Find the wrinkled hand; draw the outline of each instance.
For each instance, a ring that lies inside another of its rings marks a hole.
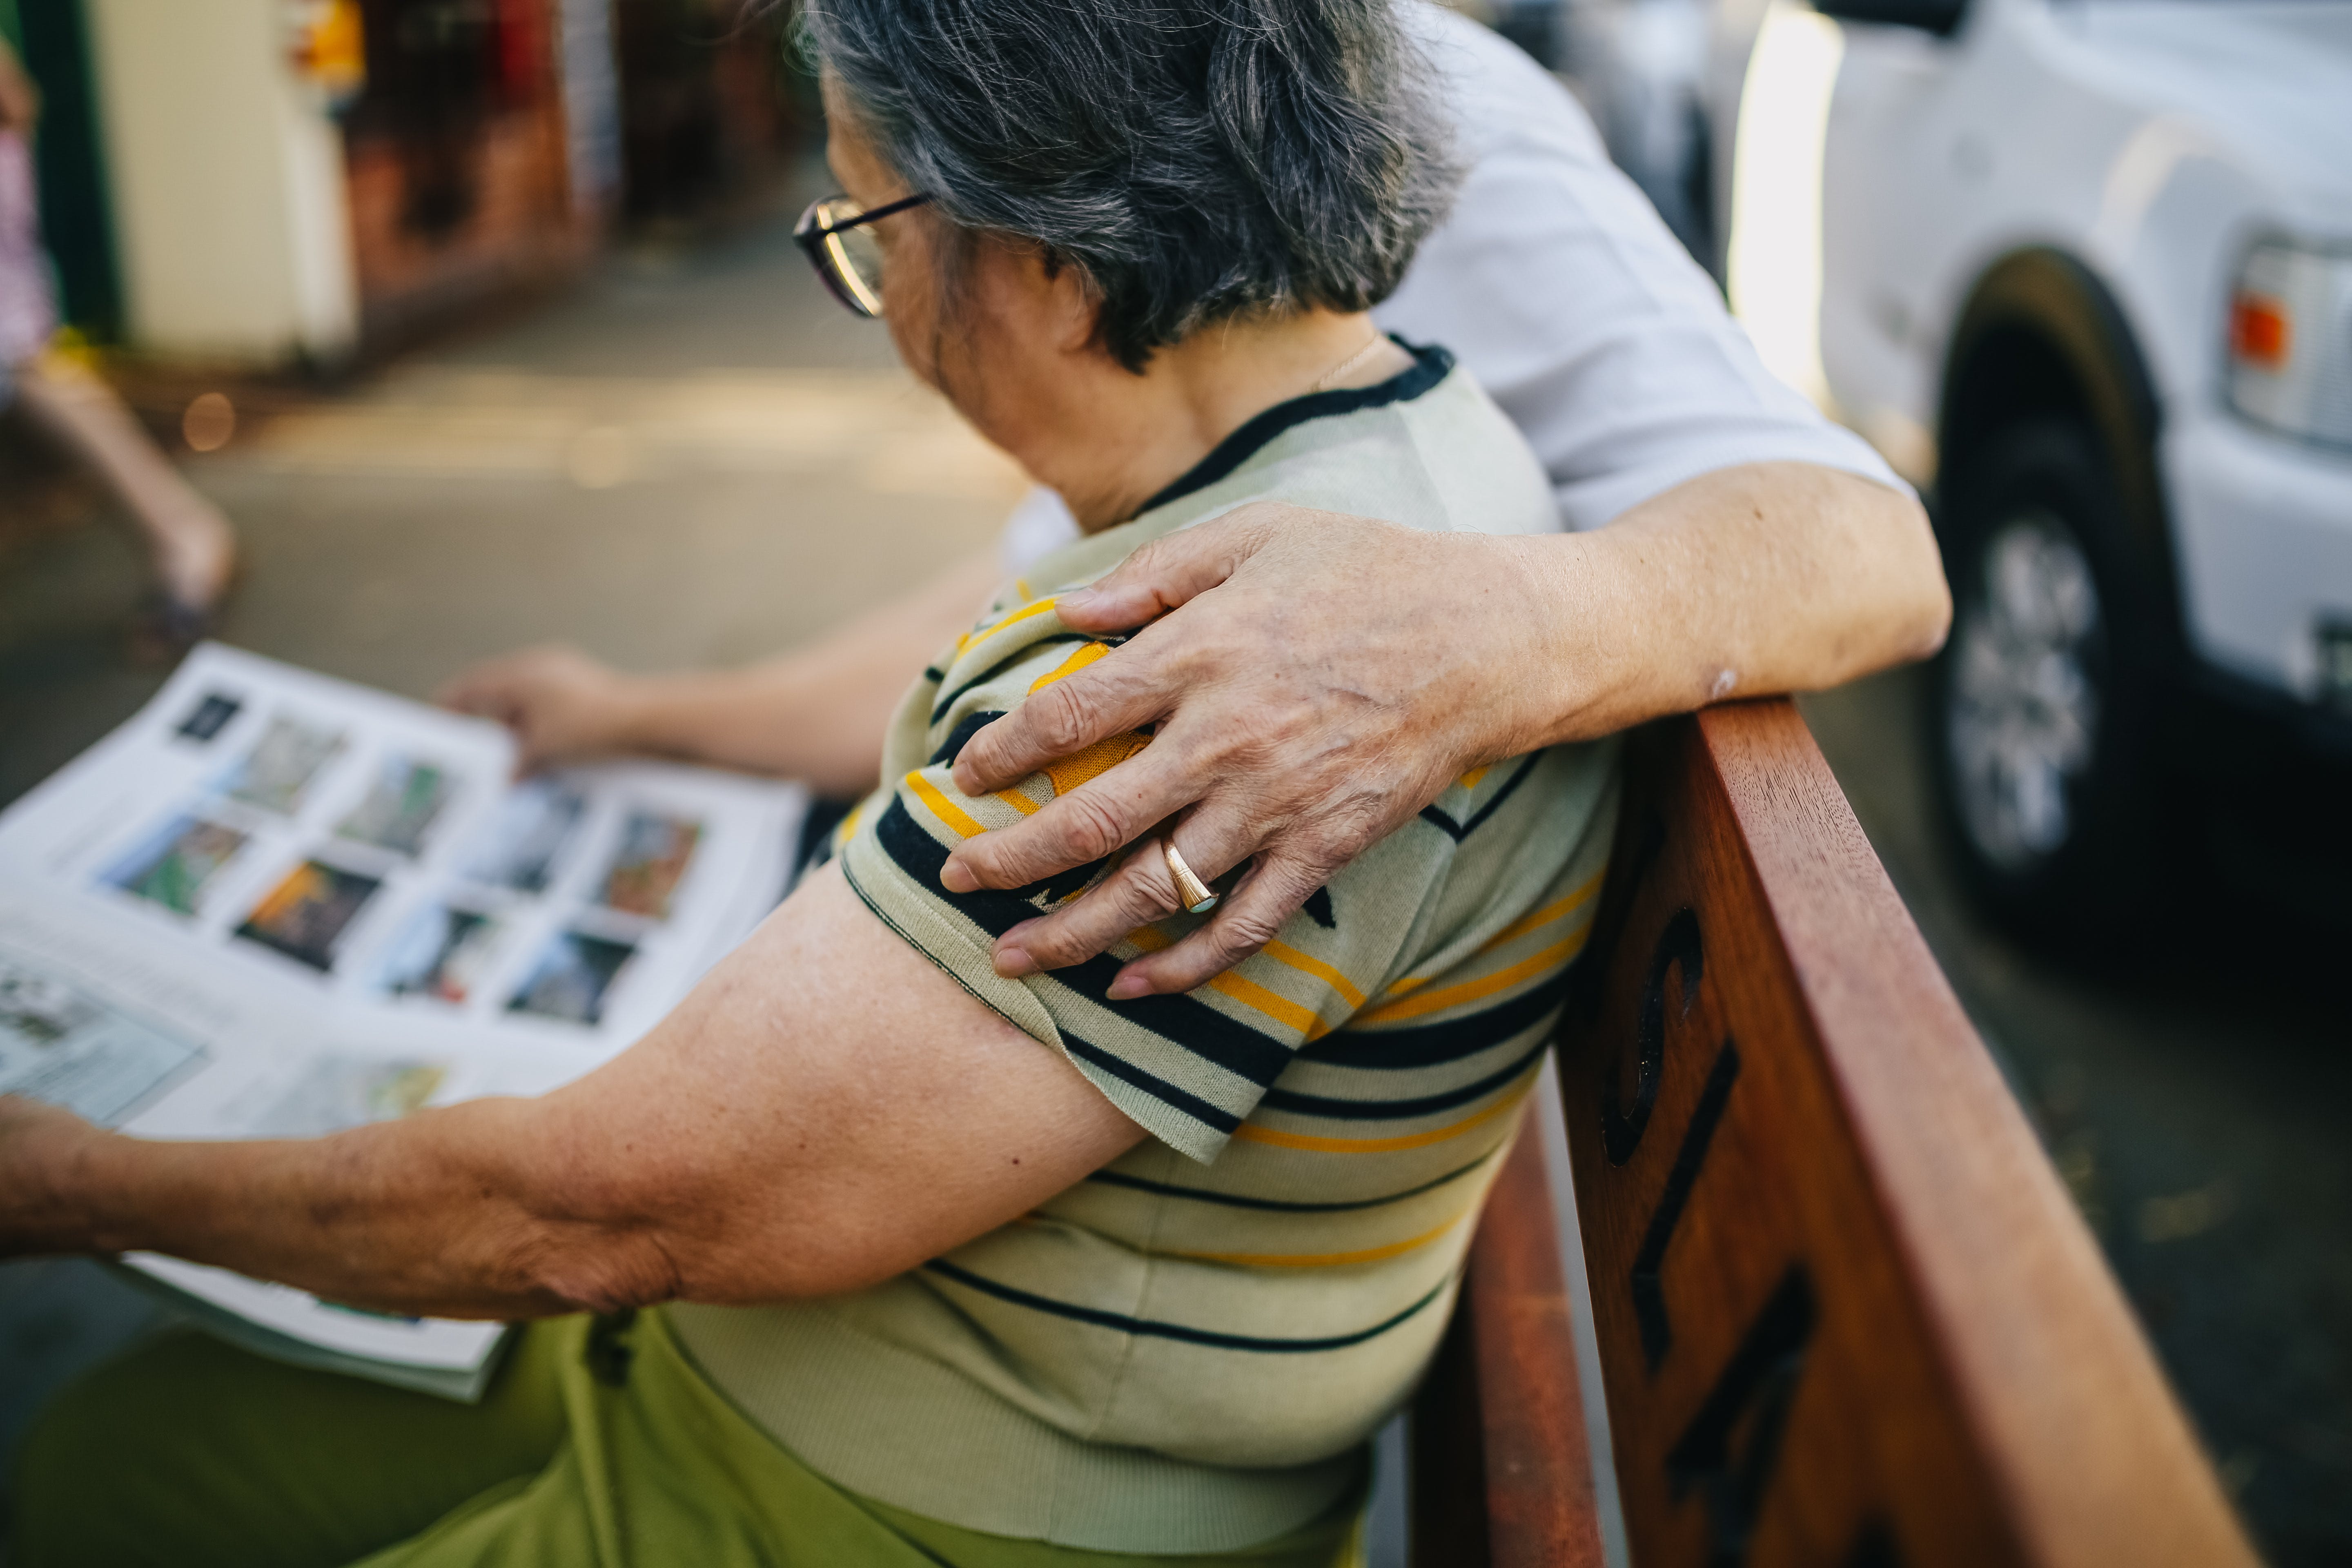
[[[957,786],[970,795],[1009,786],[1045,763],[1143,724],[1159,726],[1147,749],[1013,826],[964,841],[941,873],[950,890],[1018,887],[1109,854],[1170,818],[1183,859],[1207,880],[1253,862],[1205,926],[1178,943],[1129,963],[1111,987],[1113,998],[1191,990],[1258,950],[1342,865],[1430,804],[1466,768],[1533,749],[1547,721],[1534,672],[1542,613],[1528,593],[1535,564],[1528,540],[1423,532],[1360,519],[1264,502],[1146,545],[1092,589],[1062,597],[1061,618],[1080,631],[1145,628],[1103,659],[1045,688],[970,740],[954,767]],[[1159,848],[1149,841],[1098,886],[1065,909],[1013,928],[998,941],[996,968],[1013,976],[1081,962],[1179,906]]]
[[[570,647],[550,645],[530,648],[478,663],[443,686],[435,700],[446,708],[496,720],[514,732],[520,748],[519,767],[525,773],[552,764],[608,754],[626,749],[630,681],[614,670]]]
[[[20,1096],[0,1094],[0,1258],[82,1249],[80,1238],[73,1234],[69,1208],[63,1196],[62,1183],[82,1145],[102,1133],[68,1110]]]

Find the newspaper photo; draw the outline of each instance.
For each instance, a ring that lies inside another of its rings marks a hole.
[[[541,1094],[606,1061],[661,1019],[787,892],[808,799],[800,785],[659,763],[602,763],[517,780],[513,743],[500,727],[206,643],[142,711],[0,816],[0,1092],[26,1094],[141,1137],[233,1138],[314,1136],[484,1094]],[[503,1325],[401,1318],[165,1257],[128,1255],[119,1267],[218,1332],[267,1353],[466,1399],[478,1396],[507,1332]]]

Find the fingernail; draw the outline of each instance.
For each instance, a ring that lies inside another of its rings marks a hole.
[[[979,883],[971,871],[958,861],[950,858],[943,867],[940,879],[941,886],[950,893],[963,894],[978,890]]]
[[[1038,966],[1026,952],[1017,947],[1000,946],[994,952],[993,962],[995,971],[1002,978],[1019,979],[1038,973]]]
[[[1123,971],[1110,984],[1107,992],[1108,999],[1114,1001],[1122,1001],[1138,998],[1150,994],[1150,983],[1143,975],[1130,971]]]

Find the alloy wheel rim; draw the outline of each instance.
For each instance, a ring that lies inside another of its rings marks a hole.
[[[2101,697],[2093,671],[2104,619],[2088,561],[2065,524],[2044,511],[2017,516],[1994,530],[1980,558],[1981,595],[1965,606],[1955,633],[1948,731],[1949,754],[1962,820],[1976,847],[1992,864],[2011,872],[2029,869],[2062,850],[2075,827],[2075,790],[2094,758]]]

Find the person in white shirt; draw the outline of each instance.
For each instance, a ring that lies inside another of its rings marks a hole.
[[[950,889],[1019,887],[1114,852],[1171,817],[1186,863],[1211,880],[1250,860],[1252,868],[1201,931],[1128,966],[1114,995],[1190,990],[1255,950],[1340,866],[1432,801],[1467,767],[1736,697],[1822,689],[1935,651],[1949,624],[1949,598],[1925,511],[1874,452],[1767,372],[1712,285],[1606,153],[1574,98],[1509,43],[1449,11],[1415,4],[1410,11],[1443,79],[1469,170],[1452,210],[1374,320],[1399,337],[1448,346],[1522,430],[1552,480],[1564,532],[1538,538],[1417,533],[1375,521],[1247,505],[1142,550],[1089,593],[1062,598],[1062,618],[1085,631],[1146,630],[972,737],[955,773],[967,793],[1008,786],[1045,762],[1147,723],[1155,742],[1129,762],[1011,828],[968,840],[942,873]],[[444,701],[512,725],[530,763],[643,751],[801,777],[842,797],[873,787],[886,719],[912,671],[964,628],[992,587],[1074,532],[1056,498],[1036,490],[1014,510],[1000,546],[808,648],[744,670],[627,678],[566,648],[533,649],[476,667],[445,689]],[[1177,903],[1160,856],[1139,856],[1082,899],[1001,939],[995,963],[1008,976],[1081,962]]]

